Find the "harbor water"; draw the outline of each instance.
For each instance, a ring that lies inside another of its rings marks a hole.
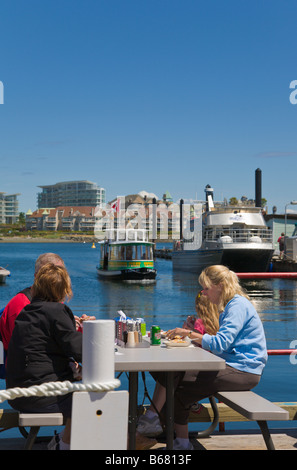
[[[122,310],[132,318],[143,317],[149,330],[151,325],[158,325],[164,330],[181,325],[186,317],[195,313],[194,300],[198,287],[197,276],[181,272],[173,272],[171,261],[164,259],[156,259],[157,279],[153,284],[132,284],[115,281],[103,281],[98,279],[96,271],[99,253],[98,247],[92,248],[92,243],[0,243],[0,265],[10,270],[11,274],[4,285],[0,285],[0,310],[19,291],[33,283],[34,265],[39,254],[46,252],[57,252],[64,260],[72,280],[73,298],[68,303],[74,314],[80,316],[84,313],[88,315],[93,315],[98,319],[113,319],[118,316],[117,311]],[[273,279],[269,280],[246,280],[242,282],[255,305],[263,323],[266,335],[268,349],[282,349],[297,348],[297,280]],[[297,356],[270,356],[261,381],[255,391],[274,402],[297,402]],[[146,384],[151,397],[155,381],[146,373]],[[253,423],[227,423],[229,429],[240,427],[257,426]],[[15,429],[5,432],[5,437],[19,436],[19,431]],[[120,377],[122,388],[127,388],[127,378],[123,373]],[[143,402],[143,386],[140,380],[139,393],[139,404]],[[292,423],[276,423],[275,427],[284,425],[288,428]],[[194,424],[195,429],[205,428],[205,425]],[[5,381],[0,381],[1,388],[5,388]],[[1,407],[9,407],[6,401]]]

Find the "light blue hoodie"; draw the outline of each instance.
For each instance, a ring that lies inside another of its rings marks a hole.
[[[229,301],[224,310],[219,317],[219,329],[216,335],[203,334],[202,347],[223,358],[228,365],[239,370],[260,375],[267,361],[267,354],[266,341],[263,326],[258,314],[252,304],[244,296],[235,295],[233,299]]]

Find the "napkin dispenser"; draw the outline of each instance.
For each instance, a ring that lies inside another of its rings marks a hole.
[[[148,347],[150,346],[149,342],[144,339],[141,332],[141,323],[138,318],[136,321],[132,319],[128,319],[124,313],[125,312],[120,311],[120,317],[116,319],[115,329],[116,328],[115,334],[116,342],[119,346],[124,347],[131,348]]]

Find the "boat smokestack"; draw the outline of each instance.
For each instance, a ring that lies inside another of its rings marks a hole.
[[[262,176],[261,170],[258,168],[255,172],[255,206],[261,208],[262,206],[262,201],[261,203],[262,197],[262,180],[261,182],[262,177],[261,174]]]
[[[212,209],[214,207],[213,202],[213,193],[214,191],[209,184],[207,186],[206,184],[205,191],[206,195],[207,209],[208,211]]]
[[[212,187],[208,184],[209,185],[206,185],[205,189],[206,197],[206,201],[208,201],[208,196],[211,195],[213,199],[213,188],[210,188]]]

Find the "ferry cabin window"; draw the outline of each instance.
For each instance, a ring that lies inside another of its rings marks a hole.
[[[102,260],[103,260],[104,256],[104,246],[103,244],[101,245],[100,246],[99,259]]]
[[[136,260],[141,259],[140,246],[136,245],[127,245],[126,248],[126,259],[129,260]]]
[[[110,260],[118,260],[119,258],[119,247],[117,246],[111,246],[110,251]]]
[[[122,245],[120,246],[112,246],[110,249],[110,260],[116,260],[153,260],[153,251],[151,246],[147,245]]]
[[[152,260],[153,260],[153,250],[151,246],[149,245],[142,245],[141,248],[141,259]]]

